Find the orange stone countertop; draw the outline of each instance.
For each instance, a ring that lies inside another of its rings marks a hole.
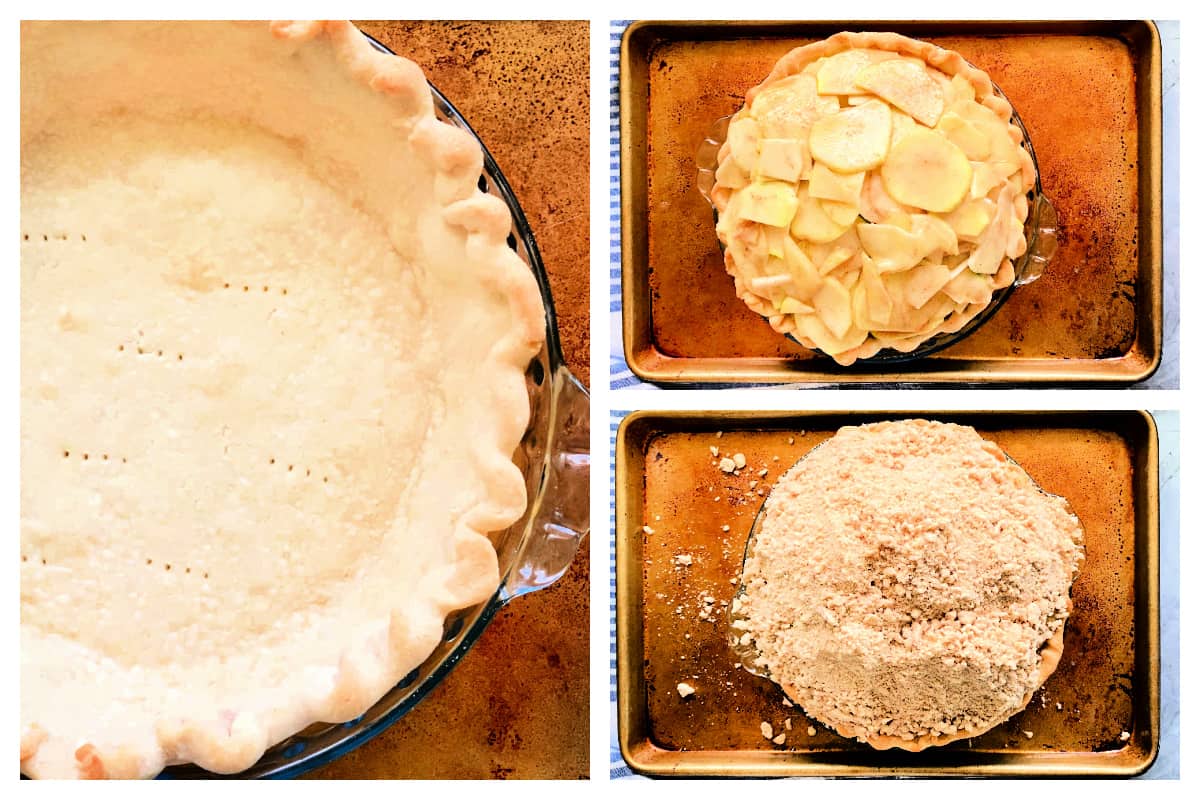
[[[562,343],[568,365],[584,384],[588,384],[589,143],[588,22],[443,22],[357,22],[358,26],[395,51],[418,62],[482,138],[512,186],[533,229],[551,281]],[[499,612],[471,650],[429,696],[377,738],[306,777],[329,779],[400,778],[582,778],[588,776],[588,595],[589,561],[586,540],[571,568],[555,586],[517,599]]]

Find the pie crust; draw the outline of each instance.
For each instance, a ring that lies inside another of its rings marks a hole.
[[[720,151],[711,198],[718,213],[717,231],[737,295],[777,330],[845,365],[876,355],[883,347],[909,353],[936,335],[957,332],[989,305],[994,292],[1014,283],[1014,262],[1027,250],[1023,227],[1029,212],[1027,195],[1035,186],[1034,164],[1008,102],[994,92],[990,77],[954,52],[892,33],[843,33],[793,50],[780,59],[763,83],[747,91],[745,105],[731,119]]]
[[[344,722],[360,715],[435,650],[448,612],[489,599],[499,584],[497,555],[488,535],[518,521],[526,506],[525,478],[511,459],[530,421],[524,371],[544,342],[544,312],[535,276],[506,243],[513,222],[503,202],[478,190],[483,154],[469,133],[438,120],[422,70],[411,61],[377,52],[350,22],[23,23],[21,49],[21,471],[21,770],[30,777],[146,778],[177,762],[229,774],[250,767],[270,747],[314,722]]]
[[[1022,710],[1060,661],[1073,581],[1082,559],[1082,528],[1064,499],[1045,494],[1016,463],[970,428],[919,419],[844,428],[781,476],[764,505],[743,570],[743,588],[732,606],[734,642],[749,670],[772,678],[806,713],[840,733],[880,749],[897,748],[914,751],[980,735]]]

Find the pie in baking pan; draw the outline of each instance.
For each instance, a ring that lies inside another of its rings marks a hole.
[[[1027,194],[1035,185],[1034,165],[1008,102],[995,93],[990,77],[954,52],[892,33],[844,33],[786,53],[763,83],[747,91],[745,105],[732,117],[719,157],[711,197],[718,212],[717,232],[725,250],[725,264],[740,298],[778,330],[846,365],[888,348],[907,353],[937,334],[956,332],[988,306],[994,292],[1014,283],[1014,261],[1026,252],[1024,225],[1029,212]]]
[[[1064,499],[1044,493],[1023,469],[971,428],[920,419],[845,427],[781,476],[764,505],[742,575],[743,590],[733,603],[733,637],[749,669],[772,678],[808,714],[840,733],[878,748],[915,751],[979,735],[1022,710],[1060,661],[1073,581],[1083,557],[1083,529]]]
[[[21,770],[31,777],[147,777],[180,762],[227,774],[248,768],[270,747],[313,722],[353,720],[424,659],[440,641],[445,614],[488,598],[498,586],[497,555],[487,536],[519,519],[526,504],[523,476],[511,459],[530,418],[523,371],[544,342],[544,313],[535,277],[505,242],[513,223],[503,202],[478,191],[482,150],[469,134],[437,120],[424,74],[412,61],[376,52],[350,23],[25,23],[21,53]]]

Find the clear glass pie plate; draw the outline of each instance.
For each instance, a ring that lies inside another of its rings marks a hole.
[[[484,171],[479,180],[480,189],[505,201],[514,221],[507,244],[528,264],[538,281],[546,317],[546,343],[525,372],[531,410],[530,423],[513,459],[524,474],[529,503],[523,518],[506,530],[491,535],[499,557],[500,582],[489,601],[452,613],[445,621],[441,643],[423,663],[404,678],[362,716],[343,724],[315,724],[272,747],[252,768],[236,775],[215,775],[192,765],[170,766],[159,778],[292,778],[325,764],[374,738],[423,699],[444,678],[480,636],[497,611],[518,596],[550,586],[566,572],[589,529],[589,395],[565,365],[559,341],[549,281],[531,229],[512,190],[490,153],[455,107],[431,83],[430,87],[439,118],[468,132],[478,140],[484,156]],[[383,53],[391,51],[369,36],[371,43]]]
[[[874,356],[856,361],[854,365],[840,369],[853,370],[856,366],[871,369],[883,364],[902,364],[933,354],[961,341],[987,322],[1007,300],[1016,288],[1037,280],[1057,250],[1057,214],[1049,199],[1043,193],[1037,159],[1029,134],[1015,108],[1010,119],[1022,132],[1021,145],[1030,155],[1033,162],[1035,179],[1033,188],[1027,195],[1029,212],[1025,223],[1026,251],[1014,264],[1015,279],[1012,284],[994,292],[987,306],[978,314],[970,319],[957,331],[938,334],[922,342],[908,353],[886,347]],[[715,171],[718,165],[717,155],[725,139],[731,115],[717,120],[697,150],[696,165],[698,171],[697,188],[711,206],[711,191],[715,183]],[[997,95],[1008,100],[998,85],[992,84]],[[832,363],[833,358],[814,349],[816,354]],[[718,213],[713,207],[714,222]],[[789,333],[788,339],[796,341]]]

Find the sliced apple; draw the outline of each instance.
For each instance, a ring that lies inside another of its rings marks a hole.
[[[856,207],[856,213],[866,173],[861,172],[846,174],[835,172],[822,163],[817,163],[813,166],[809,179],[808,187],[810,195],[819,199],[829,200]]]
[[[939,134],[929,130],[917,128],[893,147],[882,167],[881,173],[887,192],[899,202],[930,211],[948,212],[961,202],[971,187],[972,177],[971,165],[961,149]]]
[[[912,214],[903,211],[891,213],[886,216],[882,224],[892,225],[906,231],[911,231],[912,227]]]
[[[930,331],[937,327],[954,308],[955,303],[943,294],[935,294],[933,298],[921,307],[915,308],[906,302],[897,302],[893,304],[893,309],[887,325],[876,336],[881,339],[890,338],[888,334],[914,334]],[[882,275],[885,288],[893,298],[904,296],[908,280],[907,273]]]
[[[834,114],[822,117],[813,123],[809,137],[810,150],[814,159],[823,163],[834,171],[845,173],[863,172],[881,164],[887,155],[891,129],[891,112],[883,102],[875,101],[843,109]]]
[[[830,278],[825,278],[822,285],[813,298],[813,304],[817,314],[825,325],[834,336],[839,338],[844,336],[851,328],[853,321],[851,311],[851,299],[848,290],[839,282]]]
[[[974,241],[986,228],[995,213],[995,203],[986,197],[967,199],[954,209],[942,216],[946,223],[953,229],[957,236],[969,241]]]
[[[957,74],[951,80],[950,85],[950,89],[946,96],[947,104],[951,106],[956,106],[961,103],[975,103],[975,92],[974,88],[968,80],[961,75]]]
[[[822,275],[826,275],[841,267],[851,260],[858,250],[843,246],[835,246],[830,251],[821,264],[820,271]]]
[[[992,294],[992,290],[988,276],[978,274],[968,269],[964,269],[952,278],[941,290],[956,303],[980,304],[988,302]]]
[[[956,233],[950,225],[943,220],[935,216],[922,214],[912,216],[912,232],[919,242],[919,248],[923,257],[936,253],[947,255],[955,255],[958,251],[958,241]]]
[[[861,280],[850,289],[851,297],[851,304],[853,323],[853,327],[870,330],[873,326],[869,318],[869,311],[866,293]]]
[[[960,148],[970,161],[981,161],[987,159],[991,151],[991,144],[987,135],[979,130],[976,126],[953,111],[945,111],[935,128],[941,132],[952,142]]]
[[[911,268],[920,261],[924,254],[920,250],[920,240],[915,234],[893,225],[861,223],[856,226],[859,239],[866,254],[872,258],[879,272],[884,273],[901,271]]]
[[[853,204],[848,204],[823,199],[818,201],[829,218],[844,229],[852,225],[858,218],[858,210],[857,203]]]
[[[823,276],[845,262],[850,256],[842,256],[847,252],[852,254],[861,250],[856,231],[852,225],[837,238],[825,243],[806,242],[803,248]]]
[[[791,184],[780,181],[766,181],[752,184],[742,191],[743,198],[742,215],[746,219],[773,227],[786,227],[790,225],[800,204],[795,188]]]
[[[799,298],[809,299],[819,290],[822,284],[822,278],[815,264],[797,243],[789,236],[784,243],[784,262],[793,278],[793,285]]]
[[[873,329],[886,325],[892,313],[893,302],[885,287],[878,269],[873,260],[868,256],[864,255],[862,259],[862,267],[860,275],[860,288],[864,291],[867,308],[867,320],[870,324],[861,326]]]
[[[777,81],[758,92],[752,99],[749,110],[752,117],[760,122],[762,136],[766,138],[781,138],[806,139],[812,123],[828,109],[827,98],[818,97],[815,76],[811,74],[798,74]]]
[[[906,209],[899,204],[888,194],[878,171],[872,171],[865,179],[859,205],[861,215],[872,223],[883,223],[893,216],[908,216]]]
[[[1008,238],[1007,221],[1012,212],[1012,190],[1006,184],[1001,190],[996,203],[996,212],[992,220],[979,238],[975,249],[968,258],[967,263],[968,269],[977,273],[989,275],[996,273],[1008,247]]]
[[[722,160],[714,174],[717,184],[734,189],[741,189],[750,183],[749,175],[740,166],[735,159],[731,156]]]
[[[778,306],[778,310],[782,313],[787,314],[811,314],[815,313],[815,309],[811,306],[793,297],[789,296],[784,298]]]
[[[822,205],[822,201],[810,196],[805,189],[799,193],[799,205],[790,226],[791,235],[798,240],[805,240],[818,243],[829,242],[841,236],[849,226],[849,223],[843,225],[831,219]]]
[[[919,128],[923,128],[907,114],[895,109],[891,109],[892,119],[892,130],[889,142],[889,150],[895,147],[897,143],[913,131]]]
[[[951,270],[942,263],[930,262],[921,264],[904,273],[905,279],[905,301],[914,308],[920,308],[924,306],[947,284],[951,277]]]
[[[882,98],[903,111],[924,125],[931,127],[937,123],[945,108],[945,103],[942,88],[936,80],[929,75],[928,68],[925,64],[904,59],[895,59],[881,62],[865,68],[858,72],[854,80],[858,86]]]
[[[768,227],[763,229],[763,235],[768,255],[772,258],[777,259],[783,259],[785,254],[785,243],[790,238],[786,230],[781,227]]]
[[[765,238],[763,234],[764,226],[744,219],[738,219],[726,233],[726,244],[742,271],[751,275],[764,273],[769,256]]]
[[[992,110],[976,102],[961,103],[953,110],[987,139],[989,148],[988,160],[997,165],[1006,168],[1008,174],[1020,168],[1019,144],[1013,137],[1012,129],[1007,120],[1001,118]]]
[[[810,340],[822,351],[832,356],[849,351],[862,344],[868,336],[868,332],[851,325],[844,335],[840,337],[833,334],[817,314],[797,316],[796,320],[798,333]]]
[[[752,172],[758,159],[758,143],[760,136],[759,123],[749,116],[734,120],[728,125],[726,140],[730,147],[731,155],[741,169],[748,173]]]
[[[759,174],[766,178],[794,183],[806,176],[811,168],[811,159],[808,154],[807,142],[797,139],[777,139],[763,138],[758,141],[759,151],[757,165]]]
[[[862,95],[866,92],[855,83],[855,77],[863,68],[882,61],[898,58],[898,54],[882,50],[858,48],[844,51],[822,59],[817,74],[818,93],[825,95]]]
[[[970,191],[970,197],[975,199],[987,197],[995,187],[999,186],[1005,182],[1008,174],[1002,168],[987,162],[972,162],[972,179]]]

